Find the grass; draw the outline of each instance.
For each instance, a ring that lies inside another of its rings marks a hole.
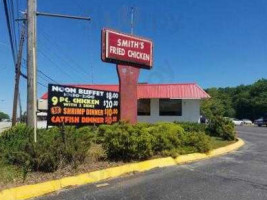
[[[2,163],[1,161],[0,163],[0,188],[6,185],[6,184],[15,182],[23,180],[22,179],[22,170],[19,168],[15,166]]]
[[[235,142],[236,141],[228,141],[221,139],[223,138],[215,137],[211,137],[211,139],[212,149],[216,149],[221,147],[226,146]]]

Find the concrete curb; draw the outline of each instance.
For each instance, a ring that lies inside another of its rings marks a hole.
[[[225,154],[235,150],[239,148],[244,145],[244,141],[242,139],[238,139],[238,141],[225,147],[223,147],[213,150],[206,154],[202,153],[196,153],[185,155],[179,156],[176,158],[169,157],[156,159],[135,163],[128,164],[116,167],[106,169],[83,174],[75,176],[68,177],[57,180],[49,181],[41,183],[31,185],[27,185],[4,190],[0,192],[0,200],[20,200],[37,197],[62,189],[66,187],[74,186],[78,186],[90,183],[96,182],[110,178],[114,178],[128,173],[139,172],[150,170],[154,168],[173,166],[179,164],[181,164],[209,158]]]

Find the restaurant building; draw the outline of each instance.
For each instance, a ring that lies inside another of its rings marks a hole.
[[[138,122],[148,122],[152,123],[160,121],[167,121],[171,122],[176,121],[199,122],[200,114],[200,100],[211,97],[199,86],[195,83],[175,84],[145,84],[138,84],[137,90],[138,104],[138,108],[137,112],[138,116]],[[119,90],[119,85],[115,84],[110,84],[100,85],[90,84],[88,85],[72,85],[72,86],[84,88],[102,90],[118,92]],[[38,101],[38,110],[43,113],[47,111],[47,92]]]

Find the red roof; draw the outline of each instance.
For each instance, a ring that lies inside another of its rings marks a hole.
[[[138,99],[151,98],[166,98],[185,99],[197,99],[210,98],[210,96],[199,86],[195,83],[188,83],[184,84],[138,84],[137,93]],[[81,84],[76,84],[71,86],[92,89],[94,89],[112,91],[119,91],[119,85],[112,84],[98,85],[89,84],[85,85]],[[47,99],[47,93],[46,93],[40,98],[43,99]]]

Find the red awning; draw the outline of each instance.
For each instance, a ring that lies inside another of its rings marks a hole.
[[[195,83],[187,83],[183,84],[138,84],[137,95],[138,99],[151,98],[162,98],[181,99],[197,99],[210,98],[210,96],[199,86]],[[119,91],[119,87],[120,86],[111,84],[101,85],[95,85],[91,84],[87,85],[81,85],[83,84],[79,85],[71,85],[71,86],[84,88],[93,89],[112,91]],[[43,99],[47,99],[47,93],[46,93],[40,98]]]

